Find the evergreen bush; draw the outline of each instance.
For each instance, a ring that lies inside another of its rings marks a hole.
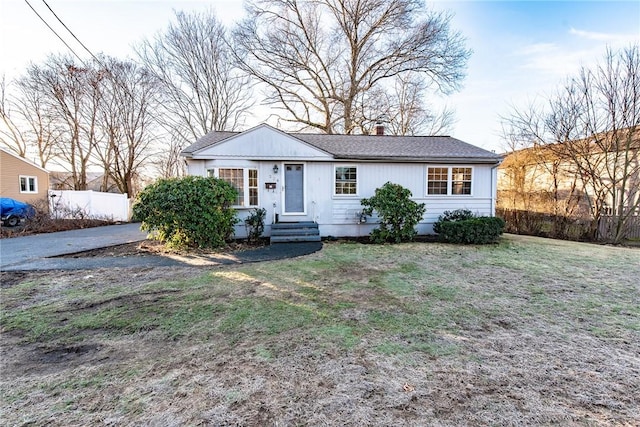
[[[193,247],[200,248],[212,248],[224,246],[227,239],[233,235],[234,225],[237,221],[236,212],[231,206],[236,199],[237,191],[228,183],[218,178],[189,176],[182,178],[162,179],[144,189],[138,196],[133,208],[133,218],[142,222],[141,229],[151,232],[152,237],[164,242],[168,247],[179,248]]]
[[[400,185],[387,182],[381,188],[377,188],[373,197],[362,199],[361,204],[365,207],[362,214],[371,216],[374,210],[375,210],[380,221],[380,226],[372,231],[370,235],[372,240],[376,243],[392,242],[396,243],[413,240],[417,233],[415,227],[423,217],[426,210],[425,205],[417,203],[410,199],[412,193],[407,189]]]
[[[504,231],[505,223],[503,219],[498,217],[476,217],[472,215],[470,218],[466,215],[471,211],[460,211],[455,214],[451,212],[445,212],[434,225],[434,230],[442,241],[452,243],[475,244],[484,244],[493,243],[497,241]]]
[[[446,211],[439,217],[438,222],[448,222],[464,220],[470,219],[476,217],[471,210],[467,209],[459,209],[451,211]]]

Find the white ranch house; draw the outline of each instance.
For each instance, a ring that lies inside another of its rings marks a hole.
[[[375,189],[389,181],[409,189],[414,201],[426,204],[427,211],[417,230],[419,234],[431,234],[433,224],[444,211],[465,208],[481,215],[494,215],[496,195],[496,170],[501,158],[496,154],[448,136],[329,135],[325,134],[287,133],[264,124],[242,132],[212,131],[183,151],[190,175],[218,177],[229,181],[240,191],[236,206],[241,220],[254,208],[261,207],[267,210],[265,233],[268,237],[280,224],[295,223],[315,223],[320,236],[355,237],[368,235],[378,222],[375,216],[362,221],[360,199],[373,196]],[[236,237],[246,237],[245,226],[240,222],[236,228]]]

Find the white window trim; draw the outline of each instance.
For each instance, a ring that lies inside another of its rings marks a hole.
[[[472,197],[474,193],[475,171],[475,167],[468,165],[428,165],[425,170],[425,196],[430,198],[445,197]],[[447,194],[428,194],[429,174],[429,168],[447,168]],[[452,168],[471,168],[471,186],[469,194],[453,194],[453,175]]]
[[[38,193],[38,181],[37,176],[33,176],[21,175],[19,177],[20,193],[23,194],[34,194]],[[27,188],[29,188],[29,180],[33,178],[35,190],[31,191]],[[21,182],[23,178],[26,180],[26,184],[27,189],[23,191]]]
[[[464,166],[452,165],[449,170],[449,183],[450,195],[456,197],[469,197],[473,196],[474,184],[474,168],[471,166]],[[453,194],[453,173],[452,168],[460,168],[471,169],[470,185],[470,189],[469,194]]]
[[[245,205],[233,205],[232,207],[235,209],[253,209],[260,206],[260,189],[259,172],[258,168],[254,167],[226,166],[222,167],[208,168],[207,171],[207,176],[212,176],[211,173],[212,171],[215,178],[219,178],[219,169],[243,169],[243,187],[244,199]],[[258,200],[256,205],[250,205],[249,178],[249,170],[255,170],[258,177],[257,194]]]
[[[283,182],[283,187],[285,190],[281,192],[281,200],[282,212],[279,214],[282,216],[307,216],[307,207],[308,193],[307,189],[308,171],[307,162],[302,161],[298,162],[295,162],[282,162],[279,174],[281,175]],[[286,203],[286,188],[287,185],[285,177],[286,175],[285,169],[287,165],[303,165],[303,212],[286,212],[284,211]]]
[[[359,196],[360,180],[359,169],[358,165],[354,164],[333,164],[333,196],[337,198],[358,198]],[[336,170],[338,167],[351,168],[356,168],[356,194],[336,194],[336,184],[337,183],[336,176]]]

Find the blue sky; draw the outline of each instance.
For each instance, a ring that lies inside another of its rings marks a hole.
[[[503,148],[500,136],[500,117],[508,114],[512,105],[521,106],[554,90],[567,76],[576,74],[581,66],[591,66],[603,56],[607,46],[618,49],[640,42],[640,1],[580,1],[558,2],[532,1],[437,1],[426,3],[437,10],[450,10],[455,14],[450,25],[455,29],[461,31],[473,53],[461,91],[445,98],[437,97],[430,101],[437,105],[445,104],[456,110],[457,121],[450,135],[484,148],[499,151]],[[90,50],[121,57],[132,56],[132,44],[165,28],[175,10],[204,10],[212,6],[223,23],[230,24],[243,15],[242,2],[238,0],[184,1],[67,0],[46,0],[53,10]],[[66,52],[65,47],[45,26],[23,0],[0,0],[0,75],[5,74],[8,80],[19,74],[30,61],[41,62],[49,53]],[[28,0],[80,55],[84,55],[82,48],[59,25],[41,0]],[[267,118],[258,113],[248,125],[257,125]]]
[[[452,24],[463,33],[474,52],[469,63],[468,73],[463,90],[447,99],[447,103],[456,108],[458,120],[453,136],[483,147],[499,151],[504,148],[500,138],[500,117],[508,114],[512,105],[521,106],[552,92],[570,75],[575,75],[582,66],[592,67],[604,54],[607,46],[618,49],[640,41],[640,2],[594,2],[590,1],[552,2],[530,1],[513,2],[499,1],[473,1],[469,2],[436,2],[435,6],[447,7],[456,13]]]

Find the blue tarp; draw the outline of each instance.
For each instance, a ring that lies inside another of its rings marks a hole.
[[[0,214],[3,219],[12,216],[22,217],[27,218],[35,215],[35,209],[30,205],[26,203],[15,200],[10,198],[6,198],[2,197],[0,200]]]

